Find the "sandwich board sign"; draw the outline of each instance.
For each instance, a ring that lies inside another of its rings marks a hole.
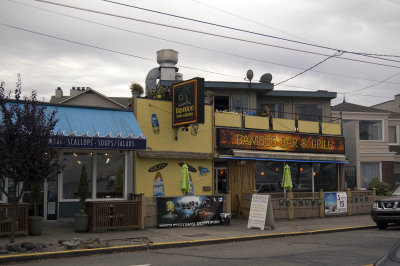
[[[265,195],[253,194],[251,204],[248,222],[248,228],[260,228],[260,230],[264,230],[265,226],[268,226],[274,229],[274,220],[272,206],[271,201],[269,195]]]

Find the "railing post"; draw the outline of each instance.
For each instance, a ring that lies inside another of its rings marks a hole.
[[[372,191],[372,199],[374,203],[376,200],[376,188],[373,188]]]
[[[139,228],[143,230],[144,228],[145,230],[145,224],[146,206],[146,202],[145,198],[144,193],[139,194],[141,195],[140,205],[139,216]]]
[[[325,215],[325,195],[323,189],[320,189],[319,196],[320,202],[321,200],[321,205],[319,206],[319,210],[320,216],[322,219]]]
[[[352,215],[352,203],[351,199],[352,195],[350,188],[348,188],[346,189],[347,199],[347,215],[350,216]]]
[[[288,191],[287,194],[289,200],[288,213],[288,217],[291,221],[292,220],[294,219],[294,215],[293,198],[293,193],[292,191]]]

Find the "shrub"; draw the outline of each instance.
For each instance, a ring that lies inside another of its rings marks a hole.
[[[376,195],[381,196],[388,196],[390,192],[391,187],[390,186],[388,183],[380,181],[380,178],[374,178],[370,183],[368,186],[368,189],[376,188]]]

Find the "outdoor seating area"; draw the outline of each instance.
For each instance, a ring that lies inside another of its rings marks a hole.
[[[322,189],[320,192],[294,192],[288,191],[285,198],[284,192],[273,193],[269,193],[272,202],[272,206],[275,219],[289,219],[318,217],[322,218],[326,216],[325,211],[325,193]],[[347,198],[347,211],[345,215],[365,214],[370,213],[372,205],[376,198],[376,190],[360,190],[352,191],[349,189],[346,190]],[[243,203],[241,207],[241,212],[244,217],[248,217],[250,209],[252,194],[250,193],[243,193]]]

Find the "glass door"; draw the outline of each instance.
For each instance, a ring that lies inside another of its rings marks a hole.
[[[228,170],[225,168],[216,168],[215,181],[216,192],[222,194],[227,194],[229,190],[228,181]]]
[[[45,209],[46,215],[45,219],[48,220],[57,220],[58,206],[58,200],[57,202],[58,196],[58,180],[59,179],[55,178],[50,181],[46,182],[45,184],[47,188],[47,193],[45,199],[45,203],[44,205],[46,209],[46,211]]]

